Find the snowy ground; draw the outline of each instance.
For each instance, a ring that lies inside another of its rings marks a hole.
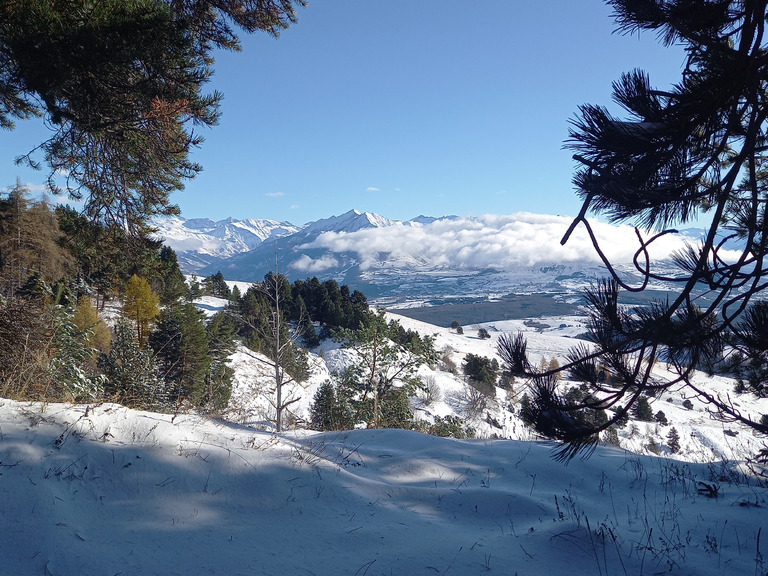
[[[479,440],[455,440],[396,430],[360,430],[322,434],[301,429],[318,386],[350,361],[350,353],[327,341],[310,356],[312,375],[308,382],[288,387],[287,395],[301,400],[292,406],[295,428],[279,435],[271,431],[271,371],[263,358],[241,349],[232,359],[237,374],[230,409],[222,419],[141,412],[110,404],[91,406],[0,401],[0,575],[210,574],[235,575],[468,575],[472,574],[602,576],[672,574],[697,576],[768,575],[761,529],[768,526],[768,495],[742,464],[761,444],[747,429],[714,422],[694,397],[692,410],[684,409],[682,390],[652,401],[653,410],[664,410],[670,426],[632,422],[620,430],[621,447],[602,446],[587,460],[574,460],[567,467],[553,460],[551,443],[537,441],[513,411],[524,383],[509,392],[499,390],[487,410],[496,422],[489,424],[485,414],[467,414],[468,385],[457,375],[444,370],[421,369],[434,394],[413,402],[419,419],[454,413],[478,429]],[[493,356],[499,334],[525,330],[532,362],[561,358],[585,329],[579,318],[567,317],[485,323],[491,339],[479,339],[476,327],[465,327],[463,334],[400,317],[404,326],[435,337],[438,350],[459,367],[466,353]],[[735,398],[745,413],[766,413],[766,401],[744,394]],[[665,444],[671,425],[679,430],[682,450],[673,456]],[[733,390],[733,381],[717,377],[705,384],[725,395]],[[662,457],[643,455],[655,442]],[[203,303],[213,311],[222,303],[206,299]]]
[[[277,435],[222,421],[140,412],[109,404],[92,407],[5,401],[0,401],[0,500],[2,573],[12,575],[200,574],[243,575],[372,575],[568,574],[572,576],[668,574],[707,576],[765,574],[768,567],[760,551],[762,528],[768,526],[766,490],[735,474],[728,483],[719,462],[703,465],[635,455],[615,447],[600,447],[588,461],[575,460],[567,467],[554,461],[547,443],[500,440],[461,441],[396,430],[359,430],[341,433],[294,432]],[[699,493],[697,481],[718,486],[717,499]]]

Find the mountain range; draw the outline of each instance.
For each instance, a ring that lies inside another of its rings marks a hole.
[[[351,210],[341,215],[322,219],[299,226],[288,222],[264,219],[223,220],[171,218],[155,221],[159,237],[176,252],[183,272],[204,277],[220,271],[227,280],[259,281],[276,268],[291,280],[315,276],[323,280],[332,278],[355,289],[382,303],[404,306],[460,300],[497,299],[509,294],[549,294],[562,300],[571,299],[590,282],[606,274],[587,234],[575,234],[564,247],[558,242],[571,221],[566,217],[523,213],[474,217],[443,216],[438,218],[422,216],[406,221],[393,220],[374,213]],[[594,229],[601,236],[612,262],[629,262],[636,249],[632,227],[593,223]],[[671,241],[666,237],[658,255],[661,262],[693,237],[684,235]],[[631,266],[624,265],[628,278],[632,276]]]

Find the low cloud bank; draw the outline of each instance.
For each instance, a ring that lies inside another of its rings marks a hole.
[[[575,231],[564,247],[559,242],[573,220],[567,217],[522,213],[510,215],[490,215],[470,218],[446,219],[424,224],[398,224],[381,228],[372,228],[351,232],[326,232],[310,243],[299,248],[308,249],[323,249],[331,253],[351,252],[358,256],[362,269],[368,269],[381,262],[384,255],[388,261],[414,261],[433,266],[449,265],[461,267],[509,269],[517,267],[556,263],[600,262],[588,235],[582,226]],[[633,227],[624,225],[618,226],[596,221],[590,221],[601,248],[612,263],[629,262],[640,246]],[[670,234],[659,239],[651,246],[651,259],[663,259],[685,246],[685,237]],[[330,267],[332,258],[329,254],[316,261],[304,255],[293,265],[308,271],[315,265],[320,269]]]
[[[299,258],[290,265],[291,268],[300,272],[316,274],[337,267],[340,263],[332,256],[327,254],[318,259],[314,259],[303,253]]]

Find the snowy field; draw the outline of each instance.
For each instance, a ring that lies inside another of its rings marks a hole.
[[[575,460],[567,467],[552,460],[548,443],[501,440],[452,440],[399,430],[361,430],[339,433],[294,432],[277,435],[218,420],[134,411],[115,405],[85,406],[25,404],[0,401],[0,507],[3,529],[0,547],[3,575],[210,574],[232,575],[468,575],[473,574],[534,575],[567,573],[572,576],[666,574],[705,576],[765,574],[763,527],[768,527],[766,492],[736,473],[725,473],[721,463],[695,464],[637,455],[612,447],[599,447],[588,461]],[[716,499],[700,493],[701,481],[717,488]]]
[[[398,316],[404,327],[434,336],[440,355],[460,368],[457,373],[423,367],[421,375],[432,391],[412,403],[418,419],[429,421],[435,416],[455,415],[478,430],[478,440],[455,440],[396,430],[360,430],[320,434],[303,429],[313,397],[320,384],[355,358],[329,340],[310,354],[311,378],[288,388],[294,429],[278,435],[271,429],[273,384],[266,360],[242,348],[232,358],[236,379],[230,408],[221,419],[135,411],[112,404],[85,406],[0,401],[0,575],[212,574],[233,575],[468,575],[472,574],[601,576],[654,574],[765,576],[768,570],[762,527],[768,527],[768,495],[742,464],[762,443],[747,429],[713,421],[694,397],[692,409],[683,408],[683,390],[652,400],[653,411],[663,410],[670,424],[631,422],[619,431],[620,446],[600,446],[588,460],[575,460],[566,466],[552,459],[552,444],[537,440],[513,410],[525,386],[519,381],[511,391],[499,390],[480,415],[467,411],[468,386],[460,376],[461,361],[467,353],[494,357],[497,337],[504,332],[525,331],[531,361],[561,359],[585,328],[578,317],[565,317],[485,323],[491,339],[479,339],[478,326],[464,327],[464,334]],[[745,394],[735,398],[745,413],[766,413],[766,401]],[[732,393],[733,381],[719,377],[707,380],[706,386],[723,394]],[[680,432],[681,452],[673,455],[665,443],[672,425]],[[200,303],[212,314],[223,302],[208,298]],[[660,456],[648,455],[652,445]]]

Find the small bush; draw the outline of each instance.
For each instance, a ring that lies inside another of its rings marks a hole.
[[[465,427],[463,421],[457,416],[450,415],[445,417],[436,416],[434,424],[430,425],[427,430],[430,435],[442,437],[450,437],[462,439],[475,437],[475,430],[471,427],[467,426]]]
[[[463,407],[466,417],[471,418],[480,418],[487,408],[489,399],[489,395],[482,391],[472,386],[468,386],[465,390],[463,401]]]
[[[457,366],[450,356],[451,353],[445,352],[441,358],[440,363],[440,369],[447,372],[454,374],[457,372]]]
[[[602,440],[607,444],[616,446],[620,446],[620,441],[616,427],[611,427],[602,432]]]
[[[442,399],[442,392],[435,379],[433,376],[429,376],[423,379],[421,388],[419,386],[419,396],[425,407],[429,407]]]

